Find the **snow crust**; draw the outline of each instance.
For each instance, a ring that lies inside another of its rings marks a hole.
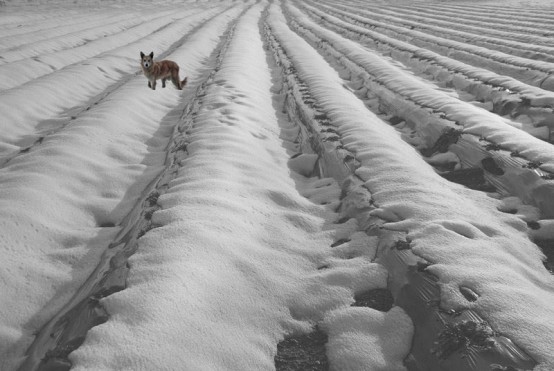
[[[410,319],[399,306],[386,313],[352,306],[356,294],[387,287],[388,273],[375,258],[379,240],[360,231],[355,218],[338,225],[341,190],[334,178],[312,179],[319,155],[293,153],[299,129],[283,113],[260,32],[268,5],[268,24],[292,60],[297,73],[337,131],[345,148],[362,164],[355,173],[369,189],[378,208],[372,214],[385,221],[384,229],[406,232],[414,252],[431,263],[428,271],[439,277],[443,309],[474,309],[540,363],[535,371],[554,370],[553,277],[543,268],[541,251],[526,236],[545,239],[554,237],[554,221],[540,219],[541,229],[531,232],[525,223],[539,220],[539,211],[513,196],[500,201],[443,180],[392,127],[371,113],[346,87],[336,71],[304,40],[290,30],[279,8],[284,5],[299,21],[327,39],[340,52],[376,74],[403,96],[434,106],[463,123],[467,132],[482,135],[554,170],[554,153],[551,146],[518,130],[517,125],[445,94],[356,44],[316,25],[287,2],[238,3],[168,0],[146,1],[112,1],[107,9],[98,9],[99,0],[68,7],[66,0],[8,1],[0,16],[0,308],[0,370],[16,370],[36,332],[71,298],[95,267],[100,257],[121,230],[121,223],[165,165],[167,146],[186,104],[194,101],[200,108],[193,116],[179,170],[158,202],[161,208],[151,216],[155,227],[140,239],[137,253],[131,257],[128,288],[101,300],[111,317],[107,322],[90,330],[83,345],[69,355],[75,370],[272,370],[278,342],[290,335],[312,332],[316,323],[329,337],[327,352],[332,370],[403,370],[414,330]],[[140,50],[177,61],[190,84],[183,93],[170,87],[151,91],[139,70],[138,54]],[[500,78],[429,53],[425,54],[479,79]],[[523,91],[538,102],[552,97],[503,76],[501,83]],[[449,152],[428,159],[429,163],[460,162],[456,155]],[[204,85],[216,51],[223,50],[222,63]],[[217,49],[228,29],[238,19],[226,49]],[[470,303],[460,291],[465,286],[479,297]],[[504,55],[480,49],[485,54],[503,61]],[[339,240],[348,241],[331,248]]]
[[[554,279],[542,266],[542,254],[526,235],[527,227],[521,219],[498,211],[499,201],[482,194],[448,182],[436,174],[410,145],[401,140],[397,132],[366,109],[363,103],[350,92],[342,88],[342,81],[334,70],[302,39],[285,26],[285,20],[278,8],[273,7],[271,22],[273,29],[298,71],[300,77],[308,86],[311,92],[341,134],[345,147],[351,151],[362,164],[356,173],[364,180],[380,208],[374,213],[390,222],[383,226],[390,230],[406,231],[414,246],[413,251],[433,264],[427,269],[438,276],[441,287],[441,303],[454,309],[471,308],[480,313],[500,331],[508,335],[542,364],[537,369],[554,368],[554,361],[549,344],[554,343],[551,329],[544,333],[545,327],[554,329],[554,323],[549,319],[554,300],[554,294],[551,289]],[[460,286],[468,286],[480,295],[476,302],[468,302],[460,292]],[[408,91],[409,78],[405,85]]]
[[[383,267],[374,263],[366,256],[345,260],[333,254],[330,247],[338,233],[353,233],[351,224],[342,227],[329,224],[337,216],[326,207],[313,203],[336,200],[341,192],[335,182],[328,179],[315,181],[291,172],[287,164],[289,155],[282,145],[278,120],[270,93],[272,85],[258,25],[265,3],[253,7],[239,20],[221,66],[207,90],[200,110],[190,132],[190,142],[177,177],[171,182],[168,192],[158,199],[163,209],[153,214],[153,221],[158,227],[141,238],[138,251],[130,260],[132,266],[128,288],[105,299],[103,303],[112,316],[108,322],[91,330],[83,346],[70,355],[77,371],[102,368],[106,370],[197,369],[227,370],[231,369],[272,370],[278,342],[287,334],[311,331],[314,321],[321,321],[329,310],[347,307],[357,292],[386,286],[387,273]],[[360,370],[360,352],[366,352],[364,347],[347,353],[341,362]],[[395,350],[394,364],[400,364],[408,346]],[[361,339],[376,338],[366,329],[352,330]],[[355,327],[367,322],[363,318],[342,319]],[[398,309],[408,331],[404,335],[409,336],[411,321]],[[319,271],[315,268],[326,263],[329,268]],[[330,348],[340,350],[345,346],[338,343]],[[376,342],[365,341],[379,352]]]
[[[445,113],[448,119],[463,126],[465,132],[489,139],[503,147],[514,151],[518,151],[528,159],[544,163],[544,168],[549,171],[554,171],[554,148],[551,144],[534,137],[518,128],[522,124],[515,123],[466,102],[462,101],[426,84],[422,84],[421,80],[387,61],[375,53],[350,40],[344,38],[316,24],[295,8],[289,7],[296,18],[305,26],[312,29],[333,45],[336,49],[374,75],[384,84],[396,93],[424,106],[428,106]]]
[[[14,159],[0,170],[2,185],[0,189],[0,218],[3,230],[10,231],[3,236],[2,247],[3,257],[0,263],[0,290],[5,296],[0,305],[0,368],[11,369],[22,359],[23,352],[32,339],[32,333],[54,314],[94,269],[100,256],[119,230],[117,226],[134,205],[147,183],[161,171],[165,157],[165,146],[173,131],[173,122],[163,120],[179,103],[180,97],[178,91],[172,88],[151,93],[143,76],[135,76],[95,107],[75,120],[61,133],[48,136],[37,149]],[[169,57],[197,71],[216,43],[223,28],[241,9],[235,8],[207,23],[201,33],[192,34],[187,43]],[[63,85],[59,83],[55,87],[63,89]]]
[[[55,72],[3,92],[0,98],[0,108],[3,118],[0,124],[0,155],[10,154],[33,143],[43,133],[48,133],[52,125],[48,120],[52,119],[69,121],[73,113],[92,99],[120,80],[128,79],[132,73],[138,73],[140,68],[138,51],[156,46],[155,54],[169,47],[181,37],[195,27],[218,13],[218,9],[208,9],[192,19],[184,16],[188,11],[180,14],[180,19],[167,25],[170,19],[165,20],[167,26],[160,32],[150,34],[122,47],[79,63],[72,64]],[[25,102],[25,110],[9,108],[18,107],[21,101]],[[57,55],[51,57],[57,59],[62,67],[65,63],[62,55],[59,60]]]
[[[410,340],[412,336],[413,329],[410,320],[398,306],[387,312],[380,312],[369,308],[357,307],[355,308],[344,308],[331,312],[324,321],[323,327],[329,335],[328,352],[331,363],[336,370],[369,370],[382,371],[401,370],[405,369],[402,362],[405,355],[405,350],[411,346]]]

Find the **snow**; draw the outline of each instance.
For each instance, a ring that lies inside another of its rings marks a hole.
[[[530,158],[544,163],[548,169],[554,169],[554,150],[551,145],[535,138],[521,130],[514,128],[518,124],[506,125],[510,121],[448,95],[436,89],[425,87],[418,79],[386,61],[381,57],[373,53],[368,53],[367,49],[351,41],[341,37],[317,25],[309,20],[298,11],[292,8],[293,14],[304,26],[313,29],[332,45],[341,53],[377,76],[380,82],[401,96],[406,96],[415,102],[427,105],[434,109],[439,109],[445,112],[448,119],[461,124],[466,132],[474,134],[480,137],[488,138],[501,145],[511,149],[519,151]]]
[[[107,325],[95,328],[82,348],[71,354],[77,370],[93,369],[99,365],[109,369],[203,369],[271,369],[277,342],[283,333],[310,329],[310,322],[321,319],[327,311],[350,303],[353,293],[386,285],[386,270],[366,259],[334,260],[330,268],[320,273],[314,267],[331,257],[332,231],[322,231],[323,227],[332,217],[332,213],[304,198],[299,192],[314,194],[325,192],[325,187],[316,189],[299,175],[288,178],[287,154],[280,144],[277,118],[269,94],[271,82],[257,26],[263,4],[250,9],[240,20],[221,66],[205,96],[206,109],[200,111],[192,128],[188,152],[177,177],[170,183],[168,192],[159,198],[163,210],[154,213],[153,222],[160,226],[142,239],[138,251],[130,261],[133,267],[128,289],[103,301],[114,318]],[[220,122],[227,114],[236,118],[230,123]],[[137,357],[147,361],[142,364],[129,363]],[[154,345],[150,339],[162,338],[168,340]],[[332,182],[327,187],[337,189],[336,183]],[[125,358],[120,357],[122,345]]]
[[[342,136],[345,147],[351,151],[361,163],[358,175],[364,180],[380,208],[379,215],[391,221],[383,226],[390,230],[409,231],[408,237],[415,243],[414,252],[432,263],[428,270],[438,276],[441,284],[441,302],[448,309],[475,307],[495,324],[501,332],[521,341],[526,350],[546,364],[554,364],[549,344],[553,343],[552,331],[542,332],[551,325],[550,314],[554,298],[552,276],[542,268],[542,254],[536,246],[527,239],[525,224],[516,217],[498,212],[498,201],[487,196],[449,183],[440,177],[418,156],[413,148],[401,140],[394,129],[369,113],[361,101],[355,99],[351,93],[341,88],[340,78],[307,43],[286,27],[284,17],[274,8],[273,26],[287,53],[294,61],[300,75]],[[467,283],[483,295],[483,299],[471,304],[459,294],[459,287]],[[530,317],[522,313],[534,313]]]
[[[385,313],[368,308],[349,308],[339,309],[329,314],[324,323],[324,327],[330,336],[328,348],[331,361],[336,369],[343,370],[358,370],[369,369],[378,371],[393,370],[401,370],[405,369],[401,361],[403,357],[404,350],[411,345],[406,341],[411,338],[412,333],[411,320],[397,307]]]
[[[179,99],[178,91],[168,89],[155,96],[148,93],[144,76],[136,76],[98,105],[75,120],[62,132],[48,136],[38,149],[14,159],[2,170],[2,186],[1,191],[3,228],[10,231],[2,245],[7,247],[3,255],[2,268],[5,274],[15,277],[33,277],[3,283],[2,291],[7,293],[0,312],[5,324],[9,324],[2,336],[0,349],[4,350],[0,359],[8,359],[7,355],[14,352],[7,346],[23,336],[27,345],[32,337],[29,331],[22,331],[21,324],[37,327],[54,314],[91,272],[104,248],[112,241],[119,228],[101,228],[105,225],[117,225],[131,209],[145,186],[162,168],[167,140],[174,130],[172,125],[159,126],[153,124],[162,121]],[[194,67],[200,65],[202,58],[208,55],[222,28],[241,9],[236,9],[208,24],[203,34],[192,35],[188,46],[171,56]],[[20,310],[14,311],[22,299],[16,292],[24,292],[28,298]],[[57,299],[52,306],[48,303],[53,297]],[[34,316],[42,308],[40,316]],[[139,58],[136,52],[136,65]]]
[[[70,303],[87,294],[88,280],[101,260],[112,253],[138,207],[149,223],[128,263],[130,267],[126,288],[99,299],[108,314],[107,321],[88,330],[83,343],[65,352],[74,370],[273,370],[280,341],[319,329],[329,336],[325,348],[331,370],[405,370],[418,323],[399,305],[385,312],[353,305],[356,295],[389,287],[393,278],[382,259],[384,244],[380,233],[397,232],[408,240],[412,254],[430,263],[426,270],[438,279],[441,309],[478,312],[498,333],[509,338],[537,362],[536,371],[554,369],[554,322],[554,278],[543,266],[544,254],[531,240],[554,240],[554,222],[544,216],[541,205],[503,191],[493,194],[471,190],[440,177],[432,166],[455,164],[456,169],[466,166],[463,147],[424,159],[416,149],[432,135],[425,128],[415,137],[406,121],[395,128],[356,95],[344,76],[358,75],[360,88],[369,73],[377,74],[383,85],[462,124],[466,133],[483,136],[542,165],[537,177],[554,168],[553,145],[528,134],[529,126],[484,110],[489,104],[469,104],[388,56],[384,56],[315,23],[301,5],[286,1],[224,2],[156,0],[152,2],[7,1],[0,6],[0,288],[0,369],[12,371],[22,366],[38,332]],[[139,67],[139,51],[179,62],[181,78],[189,77],[186,89],[149,89]],[[509,77],[428,51],[427,55],[461,70],[479,82],[496,80],[530,96],[536,110],[543,109],[553,93]],[[285,112],[286,98],[313,102],[313,116],[325,116],[327,132],[303,126],[301,112],[296,118]],[[448,44],[541,70],[553,65],[458,41]],[[324,60],[329,45],[341,59],[354,61],[346,71]],[[269,38],[281,46],[290,65],[275,65]],[[315,46],[290,23],[292,19],[326,42]],[[141,206],[153,186],[159,194],[147,219]],[[350,153],[355,166],[333,163],[331,151]],[[352,8],[368,5],[353,0],[336,3],[352,17]],[[450,2],[443,8],[453,14],[458,9],[468,10],[467,2]],[[281,72],[290,84],[304,84],[285,97]],[[476,9],[489,9],[499,2],[480,2]],[[521,22],[542,15],[531,8]],[[517,10],[501,9],[506,17],[518,17]],[[470,302],[463,293],[467,288],[478,297]],[[56,358],[51,347],[39,359]],[[536,188],[552,186],[543,179]],[[348,181],[342,174],[355,169]],[[58,342],[60,334],[45,334]]]

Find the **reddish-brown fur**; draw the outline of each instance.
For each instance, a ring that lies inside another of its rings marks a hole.
[[[177,63],[169,60],[164,60],[157,62],[153,62],[153,51],[148,56],[141,52],[140,54],[141,58],[141,67],[145,76],[148,80],[148,86],[154,90],[156,87],[156,80],[162,80],[162,86],[164,89],[166,80],[170,79],[177,89],[181,90],[187,84],[187,77],[181,81],[179,77],[179,67]]]

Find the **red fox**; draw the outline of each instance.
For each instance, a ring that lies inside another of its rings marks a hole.
[[[145,76],[148,80],[148,87],[155,91],[156,86],[156,80],[161,79],[162,81],[162,88],[165,88],[166,80],[170,79],[178,90],[182,90],[188,81],[186,76],[184,80],[180,81],[179,74],[179,67],[177,63],[169,60],[163,60],[155,63],[153,60],[154,53],[152,52],[148,55],[146,55],[142,52],[140,52],[141,60],[141,67]]]

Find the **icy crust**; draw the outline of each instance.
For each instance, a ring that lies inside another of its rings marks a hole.
[[[302,39],[287,28],[282,14],[276,8],[272,8],[271,25],[275,34],[294,63],[299,75],[341,135],[343,144],[362,163],[356,174],[366,182],[379,208],[373,213],[388,222],[383,227],[393,230],[406,231],[413,244],[413,252],[432,263],[428,271],[438,276],[441,287],[441,305],[446,309],[474,309],[488,320],[496,330],[512,339],[540,363],[537,369],[546,370],[554,367],[554,358],[550,347],[554,340],[554,323],[550,320],[554,305],[554,280],[542,265],[542,253],[527,237],[525,223],[517,217],[497,211],[499,202],[482,194],[448,182],[440,177],[422,159],[410,145],[406,144],[392,128],[368,111],[360,101],[342,87],[342,81],[334,70]],[[467,286],[479,294],[475,302],[468,301],[460,292],[460,286]]]
[[[406,72],[354,42],[344,38],[316,24],[295,8],[288,7],[293,13],[296,20],[306,27],[312,30],[332,44],[334,48],[362,67],[393,91],[425,107],[429,107],[435,110],[446,113],[446,118],[463,126],[465,132],[484,138],[512,151],[517,151],[524,157],[532,161],[542,162],[545,170],[554,172],[554,146],[534,137],[518,128],[521,124],[507,120],[478,107],[450,96],[442,91],[435,89],[428,84],[423,84],[421,80]]]
[[[204,11],[189,18],[184,15],[190,12],[184,12],[183,17],[157,32],[126,45],[66,67],[17,87],[4,91],[0,96],[0,110],[2,117],[0,124],[0,156],[14,152],[33,143],[42,134],[58,126],[57,122],[69,121],[72,114],[71,110],[86,105],[87,101],[104,92],[119,80],[132,77],[132,74],[140,72],[139,51],[156,47],[155,54],[161,53],[197,26],[221,12],[225,8],[217,8]],[[13,109],[21,106],[21,102],[25,102],[25,109]],[[185,67],[181,73],[187,74]],[[63,64],[63,59],[57,62]]]
[[[256,5],[239,19],[221,65],[207,89],[188,135],[187,155],[182,161],[182,166],[159,201],[162,210],[155,212],[152,221],[158,226],[140,239],[138,252],[130,258],[131,267],[128,288],[106,298],[103,302],[111,316],[109,321],[91,330],[83,346],[70,355],[77,371],[93,369],[114,370],[186,369],[191,370],[272,370],[278,342],[287,334],[310,331],[314,322],[323,320],[331,310],[348,307],[356,293],[386,286],[387,272],[365,256],[345,260],[333,255],[331,246],[337,235],[353,233],[357,226],[347,223],[335,231],[330,223],[337,215],[315,201],[337,203],[341,191],[332,179],[308,179],[295,172],[303,166],[298,160],[290,169],[287,163],[290,156],[284,147],[271,95],[272,84],[259,29],[261,13],[266,3]],[[375,346],[375,352],[387,346],[377,345],[385,331],[373,333],[372,328],[387,329],[394,324],[377,314],[362,318],[351,315],[348,319],[337,314],[328,320],[329,329],[338,335],[329,352],[347,352],[339,337],[358,346],[340,359],[353,370],[360,369],[353,359],[362,357],[367,345]],[[398,308],[395,315],[403,321],[402,344],[408,343],[412,323]],[[405,347],[394,351],[382,364],[398,365],[409,349]],[[350,335],[336,328],[349,324]],[[366,246],[375,246],[375,241],[366,237]],[[316,270],[324,264],[327,269]]]
[[[179,91],[173,88],[159,89],[153,94],[143,76],[136,76],[89,111],[76,119],[63,132],[49,136],[35,149],[14,159],[0,170],[0,224],[5,232],[0,243],[0,291],[5,295],[0,304],[0,370],[12,370],[21,361],[25,350],[32,340],[32,334],[65,303],[96,266],[99,257],[119,231],[118,225],[132,208],[146,185],[160,172],[166,155],[165,147],[175,124],[168,115],[180,102]],[[207,23],[202,32],[191,35],[188,41],[168,57],[178,61],[199,75],[205,58],[209,56],[225,26],[241,11],[238,7]]]
[[[530,85],[524,83],[514,78],[496,73],[486,69],[476,67],[439,54],[427,49],[418,47],[414,45],[368,29],[363,27],[347,23],[340,19],[331,15],[326,14],[315,7],[304,4],[302,5],[318,15],[324,15],[325,19],[342,28],[356,32],[363,35],[367,35],[376,40],[387,44],[397,49],[411,53],[414,57],[432,61],[444,67],[453,72],[460,73],[470,78],[490,84],[494,86],[498,86],[510,91],[517,92],[527,99],[532,106],[554,106],[554,92],[546,90]]]

